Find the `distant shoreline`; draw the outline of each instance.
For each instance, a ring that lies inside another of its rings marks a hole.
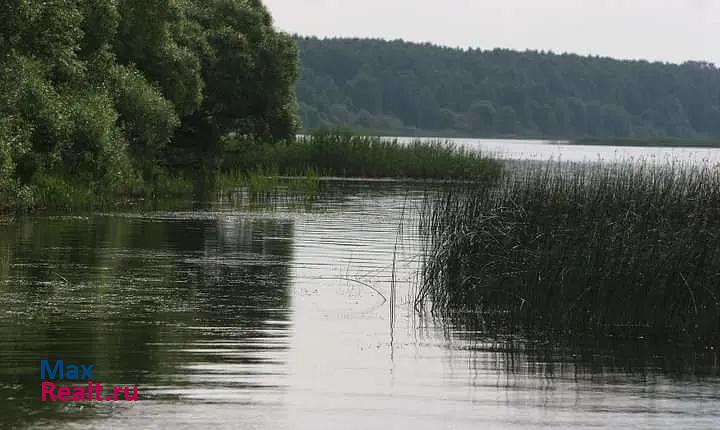
[[[641,138],[582,138],[569,140],[567,144],[576,145],[609,146],[657,147],[670,147],[705,148],[720,148],[720,139],[681,138],[657,137],[659,138],[647,137]]]
[[[545,142],[552,145],[599,146],[651,147],[668,148],[720,148],[720,139],[668,137],[637,137],[609,138],[587,137],[579,138],[553,137],[508,135],[488,136],[474,136],[445,134],[429,131],[425,136],[421,133],[409,133],[405,135],[401,133],[389,131],[385,132],[361,130],[356,130],[354,134],[372,137],[377,137],[383,139],[414,139],[447,141],[451,142],[457,140],[488,140],[527,141]],[[298,134],[298,137],[311,135],[312,131]]]

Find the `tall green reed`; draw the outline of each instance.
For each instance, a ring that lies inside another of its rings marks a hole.
[[[457,179],[492,179],[499,174],[501,164],[476,151],[471,151],[440,140],[436,141],[417,140],[406,143],[401,142],[397,139],[325,133],[319,133],[308,136],[300,137],[293,141],[259,145],[239,142],[229,143],[225,166],[226,170],[237,170],[248,171],[260,166],[276,166],[281,174],[287,175],[291,172],[304,171],[314,169],[326,176],[378,178]]]
[[[446,315],[471,315],[508,328],[526,328],[566,334],[593,333],[603,335],[648,336],[691,339],[707,344],[720,344],[720,170],[717,166],[649,163],[587,164],[548,163],[527,165],[507,173],[496,186],[455,188],[435,199],[427,199],[419,229],[426,245],[423,278],[417,297],[418,307],[429,303],[434,311]]]

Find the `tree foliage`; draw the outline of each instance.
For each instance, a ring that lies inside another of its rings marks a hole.
[[[181,149],[197,163],[222,156],[222,138],[231,133],[262,139],[285,139],[296,134],[294,87],[297,74],[297,55],[293,38],[274,30],[270,14],[259,0],[7,0],[0,3],[0,118],[0,193],[31,183],[39,175],[64,176],[83,183],[116,189],[131,185],[139,175],[151,176],[158,166],[167,166],[174,151]]]
[[[720,70],[713,64],[692,62],[679,65],[641,61],[620,61],[606,58],[536,52],[463,50],[395,41],[348,39],[324,39],[297,37],[302,67],[297,89],[305,128],[352,127],[384,132],[417,133],[437,132],[460,135],[511,135],[565,137],[677,136],[682,137],[720,136]]]

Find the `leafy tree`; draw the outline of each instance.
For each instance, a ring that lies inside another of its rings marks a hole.
[[[605,134],[612,137],[627,136],[632,134],[632,121],[627,111],[622,107],[615,105],[604,105],[602,109],[603,122],[601,127]]]
[[[382,96],[380,88],[376,79],[375,78],[365,74],[360,74],[352,80],[348,82],[349,88],[349,95],[353,101],[354,106],[360,109],[364,109],[370,113],[376,114],[382,111]]]
[[[0,3],[0,112],[0,195],[36,185],[77,182],[96,190],[124,191],[134,185],[139,173],[149,179],[160,170],[174,167],[186,149],[194,162],[215,161],[222,156],[222,139],[231,133],[259,140],[273,140],[291,137],[296,133],[295,83],[297,76],[297,54],[294,39],[273,29],[271,16],[259,0],[8,0]],[[317,124],[329,123],[323,112],[312,115]]]
[[[112,94],[119,116],[119,121],[125,131],[131,153],[137,161],[138,166],[147,174],[152,171],[153,167],[162,151],[171,140],[180,121],[171,102],[164,98],[160,90],[151,85],[140,72],[130,67],[116,65],[110,71],[110,83],[113,90]]]
[[[4,117],[0,119],[0,197],[7,201],[13,192],[16,185],[16,161],[24,157],[30,149],[30,135],[32,131],[29,124],[16,117]]]
[[[77,57],[82,36],[81,24],[83,19],[77,0],[56,0],[48,1],[26,0],[7,0],[0,3],[0,23],[0,54],[4,57],[21,54],[30,55],[44,64],[47,70],[53,74],[53,78],[62,79],[77,77],[82,67]]]
[[[158,85],[180,115],[189,115],[195,112],[202,104],[204,83],[201,71],[200,56],[207,47],[200,27],[188,18],[193,6],[177,0],[120,0],[120,8],[122,14],[117,37],[114,42],[114,48],[120,63],[130,66],[135,66],[152,82]]]
[[[469,128],[473,131],[483,132],[492,129],[494,125],[496,113],[495,107],[493,106],[492,102],[486,101],[473,102],[468,111],[467,120]]]
[[[497,118],[497,129],[500,133],[507,134],[513,134],[516,130],[517,116],[516,112],[512,107],[508,106],[503,106],[498,113]]]
[[[82,37],[80,44],[80,52],[82,58],[89,59],[101,54],[101,51],[109,50],[110,46],[116,37],[121,18],[118,0],[85,0],[80,3],[83,20],[81,25]]]
[[[296,130],[296,103],[294,93],[294,84],[297,77],[297,53],[293,39],[273,28],[271,16],[261,2],[254,0],[243,1],[223,0],[193,0],[188,16],[201,30],[202,50],[199,55],[203,79],[206,84],[204,98],[198,110],[183,117],[179,142],[186,147],[202,144],[198,151],[208,157],[221,152],[220,138],[228,133],[239,133],[256,140],[273,140],[291,138]]]

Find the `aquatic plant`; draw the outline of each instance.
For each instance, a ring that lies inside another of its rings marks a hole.
[[[320,188],[320,175],[317,169],[313,168],[309,168],[304,171],[290,172],[288,179],[288,190],[292,193],[298,193],[309,197],[318,195]]]
[[[228,142],[224,168],[249,171],[259,166],[276,166],[282,174],[313,169],[325,176],[379,178],[456,179],[488,180],[497,177],[501,168],[498,162],[479,152],[468,150],[440,140],[435,141],[417,140],[404,144],[397,139],[361,136],[344,133],[318,133],[308,136],[300,137],[296,140],[260,145],[237,141]]]
[[[707,344],[720,344],[720,170],[719,166],[645,163],[585,164],[546,163],[530,164],[505,175],[496,186],[455,188],[434,199],[427,198],[419,231],[426,245],[421,285],[417,295],[418,306],[430,303],[434,311],[445,315],[472,315],[492,324],[568,334],[593,333],[602,335],[645,336],[692,339]]]
[[[311,168],[304,171],[290,171],[285,175],[281,175],[277,166],[265,167],[259,166],[249,172],[234,171],[219,175],[215,185],[220,192],[229,194],[232,199],[234,193],[246,190],[248,199],[255,201],[284,200],[282,201],[313,200],[320,192],[320,176],[316,170]]]

